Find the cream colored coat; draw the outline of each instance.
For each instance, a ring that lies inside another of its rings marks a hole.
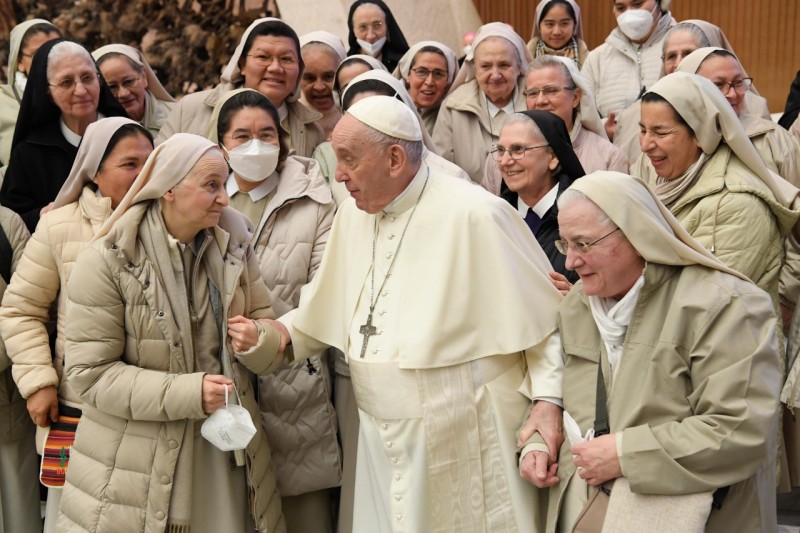
[[[172,135],[179,132],[193,133],[204,137],[208,137],[208,131],[214,107],[225,93],[236,88],[230,83],[220,83],[213,89],[202,91],[185,96],[175,104],[161,128],[156,139],[156,145],[160,144]],[[315,111],[309,109],[299,102],[291,102],[287,100],[288,116],[281,124],[282,136],[286,137],[296,154],[305,157],[311,157],[314,149],[325,140],[325,134],[318,122],[322,115]]]
[[[274,374],[259,377],[261,415],[273,452],[273,460],[278,478],[278,486],[282,496],[292,496],[339,485],[341,481],[341,455],[337,439],[336,415],[332,403],[332,386],[327,358],[320,354],[309,358],[317,372],[309,373],[306,360],[283,366]],[[279,316],[298,306],[301,288],[312,279],[321,262],[336,209],[329,188],[320,175],[317,161],[290,155],[283,167],[275,194],[269,201],[253,236],[253,244],[275,313]]]
[[[203,372],[193,372],[194,354],[186,352],[185,335],[177,325],[187,309],[170,309],[167,283],[175,283],[162,277],[149,255],[144,237],[138,233],[149,204],[138,204],[127,210],[106,235],[80,255],[68,286],[69,300],[66,335],[67,373],[71,385],[85,402],[63,493],[58,524],[59,531],[165,531],[175,471],[188,420],[204,419],[201,398]],[[224,208],[218,226],[211,229],[212,244],[205,251],[212,263],[221,265],[220,293],[223,318],[244,315],[253,318],[274,317],[250,242],[251,237],[245,217],[229,208]],[[257,527],[266,532],[285,531],[269,447],[261,425],[257,423],[258,432],[246,448],[248,484]],[[244,353],[235,353],[228,339],[227,351],[232,361],[234,383],[253,420],[258,420],[258,409],[249,372],[260,374],[274,370],[279,339],[273,328],[264,329],[257,346]],[[225,328],[220,338],[229,339]]]
[[[111,199],[97,197],[92,186],[86,186],[78,201],[47,213],[43,215],[21,258],[18,269],[4,297],[0,315],[0,332],[5,340],[9,355],[13,361],[14,378],[25,398],[44,387],[57,386],[59,398],[78,406],[81,402],[63,378],[65,315],[67,300],[66,286],[78,255],[84,249],[111,212]],[[57,332],[55,354],[51,354],[47,326],[54,301],[57,307]]]
[[[581,126],[573,143],[573,148],[586,174],[601,170],[609,170],[628,173],[630,164],[626,155],[618,148],[605,139],[593,132]],[[497,163],[490,153],[486,159],[484,169],[484,177],[481,185],[486,189],[496,195],[500,194],[502,176]]]
[[[462,168],[475,183],[481,183],[483,176],[483,168],[486,157],[499,136],[499,131],[492,132],[486,100],[476,80],[471,80],[446,97],[440,108],[433,136],[433,140],[438,154]],[[514,103],[514,110],[526,110],[523,77],[518,82]]]
[[[676,23],[668,12],[661,17],[653,34],[642,46],[634,45],[616,26],[608,36],[603,44],[591,51],[581,71],[595,98],[598,110],[603,118],[608,117],[611,112],[619,113],[636,101],[640,94],[642,87],[649,89],[660,77],[662,66],[662,46],[667,30]]]
[[[800,146],[794,137],[775,122],[756,116],[745,113],[740,118],[748,136],[764,162],[766,166],[797,187],[800,187]]]
[[[564,350],[564,406],[584,431],[593,426],[598,363],[603,364],[611,433],[621,433],[620,467],[633,492],[649,494],[688,494],[732,486],[720,510],[711,510],[707,532],[768,531],[761,525],[775,522],[774,507],[765,514],[759,509],[758,495],[774,494],[774,483],[767,487],[754,474],[765,465],[777,417],[781,375],[776,334],[776,319],[770,298],[751,283],[701,266],[677,267],[649,263],[623,347],[623,355],[612,381],[605,349],[580,281],[559,306],[559,324]],[[586,485],[576,475],[568,444],[561,447],[558,472],[561,482],[551,489],[548,531],[555,531],[555,518],[561,520],[560,527],[569,527],[586,495]]]
[[[760,183],[727,146],[722,143],[708,161],[694,184],[669,209],[694,239],[711,252],[725,265],[745,275],[778,301],[778,282],[783,259],[783,235],[794,223],[797,215],[779,205],[774,200],[766,187],[755,187],[753,183]],[[633,167],[631,174],[645,179],[654,189],[656,176],[648,158],[643,155]]]
[[[20,102],[16,99],[10,84],[0,86],[0,167],[7,166],[10,160],[12,140],[20,107]]]
[[[0,443],[15,441],[23,435],[23,430],[29,431],[32,423],[27,411],[26,404],[12,378],[10,367],[11,363],[4,342],[0,339]],[[11,272],[15,271],[20,261],[26,244],[30,238],[30,234],[19,216],[7,208],[0,207],[0,224],[11,246],[12,253]],[[7,287],[5,279],[0,278],[0,296],[4,293]]]

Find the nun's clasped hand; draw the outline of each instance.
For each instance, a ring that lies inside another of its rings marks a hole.
[[[232,345],[235,351],[240,353],[248,351],[258,343],[259,333],[258,328],[253,320],[240,315],[228,319],[228,333],[231,339]]]

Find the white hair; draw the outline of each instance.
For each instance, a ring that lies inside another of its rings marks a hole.
[[[82,56],[90,67],[96,71],[96,65],[90,53],[81,45],[72,41],[61,41],[52,47],[49,52],[47,58],[47,75],[48,81],[51,81],[52,75],[58,63],[64,58],[72,56]]]
[[[535,121],[529,116],[523,113],[512,113],[505,122],[504,128],[510,124],[521,123],[527,125],[530,132],[537,141],[541,141],[549,144],[547,140]]]
[[[365,124],[362,124],[365,128],[364,142],[373,145],[378,146],[382,151],[392,145],[398,145],[404,150],[408,157],[410,162],[415,165],[420,164],[424,147],[422,141],[411,141],[397,138],[386,134]]]

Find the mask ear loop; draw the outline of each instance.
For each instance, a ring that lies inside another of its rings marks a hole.
[[[241,405],[241,399],[238,390],[234,382],[232,385],[237,401],[237,405]],[[227,385],[225,389],[226,393],[225,395],[226,401],[226,409],[228,406],[228,389]]]

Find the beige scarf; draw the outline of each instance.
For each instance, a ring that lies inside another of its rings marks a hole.
[[[710,156],[702,152],[699,158],[682,176],[673,179],[669,179],[658,177],[656,183],[657,183],[655,192],[658,198],[665,206],[670,207],[696,182]]]

